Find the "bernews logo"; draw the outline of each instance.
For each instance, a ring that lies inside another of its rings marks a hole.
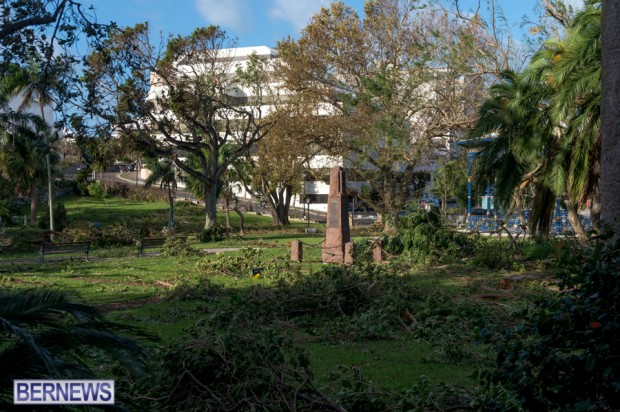
[[[112,380],[14,380],[14,404],[29,405],[112,405],[115,403],[115,382]]]

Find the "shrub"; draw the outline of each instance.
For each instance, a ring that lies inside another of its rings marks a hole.
[[[203,229],[198,236],[198,241],[205,243],[211,242],[220,241],[226,238],[228,234],[228,231],[224,225],[217,224],[208,229]]]
[[[173,234],[167,236],[162,249],[162,256],[180,256],[185,257],[193,255],[198,252],[194,249],[193,249],[187,237],[178,237]]]
[[[88,183],[87,190],[90,196],[97,198],[103,199],[107,194],[105,188],[98,182],[93,182],[89,184]]]
[[[293,405],[300,410],[326,410],[332,401],[314,386],[307,355],[299,349],[293,346],[291,341],[274,332],[256,328],[247,330],[231,326],[222,331],[218,331],[209,325],[207,320],[205,325],[192,328],[186,337],[175,342],[155,356],[153,369],[154,377],[145,386],[136,388],[135,393],[145,402],[152,401],[146,409],[164,411],[193,410],[289,410]]]
[[[65,227],[67,227],[68,219],[67,212],[65,207],[63,203],[57,203],[54,207],[54,230],[59,232],[64,230]],[[46,208],[44,216],[38,221],[38,228],[45,229],[49,228],[49,222],[50,218],[49,213],[49,208]]]
[[[620,343],[620,244],[613,248],[599,246],[577,259],[574,252],[565,262],[573,264],[562,275],[562,292],[554,296],[536,300],[519,315],[525,320],[516,327],[507,330],[498,341],[499,352],[496,369],[486,377],[487,394],[500,386],[508,393],[497,399],[485,399],[487,410],[506,410],[516,402],[525,410],[616,410],[620,404],[620,357],[616,354]],[[575,268],[580,261],[581,267]]]

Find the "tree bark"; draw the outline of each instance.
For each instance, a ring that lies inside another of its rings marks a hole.
[[[398,231],[398,227],[399,211],[392,211],[392,213],[382,214],[383,218],[384,227],[383,232],[388,235],[395,235]]]
[[[49,230],[54,233],[55,229],[54,218],[53,197],[53,186],[54,182],[52,178],[51,164],[49,150],[50,152],[49,141],[46,130],[44,133],[44,139],[45,143],[48,147],[45,155],[48,189]],[[39,106],[41,119],[46,122],[43,104],[41,103],[42,98],[39,95]],[[53,233],[50,238],[53,240]]]
[[[217,185],[215,184],[210,187],[206,187],[205,206],[205,224],[204,229],[208,230],[216,225],[217,219]]]
[[[226,194],[225,198],[226,218],[226,228],[229,230],[233,229],[232,228],[230,220],[230,202],[228,194]]]
[[[619,165],[620,153],[620,23],[620,2],[616,0],[602,0],[602,80],[601,115],[601,219],[603,226],[607,226],[614,231],[615,239],[620,239],[620,169]]]
[[[565,204],[569,221],[578,241],[583,244],[587,242],[587,234],[582,225],[576,208],[572,202],[566,200]]]
[[[169,208],[169,222],[168,227],[169,233],[173,233],[175,231],[174,216],[174,199],[170,185],[168,185]]]
[[[30,213],[30,222],[31,226],[36,226],[37,216],[38,189],[38,185],[36,180],[34,177],[31,182],[30,191],[31,202]]]
[[[287,187],[281,188],[277,191],[273,191],[268,194],[269,205],[271,210],[272,220],[272,225],[277,226],[290,225],[289,219],[290,203],[292,196],[292,191],[290,187],[286,186]]]
[[[238,214],[240,221],[240,223],[239,236],[243,237],[245,235],[244,222],[244,216],[242,212],[237,208],[235,208],[234,211]]]

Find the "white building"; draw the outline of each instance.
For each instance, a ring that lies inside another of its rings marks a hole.
[[[237,68],[246,69],[250,56],[254,54],[267,61],[267,70],[273,70],[273,64],[276,60],[278,55],[277,50],[263,46],[229,49],[222,49],[217,51],[217,59],[222,62],[221,69],[233,77]],[[329,192],[329,183],[322,181],[305,181],[302,187],[302,193],[295,194],[292,199],[291,207],[302,208],[309,206],[314,211],[327,212],[327,196]],[[352,167],[352,162],[348,162],[340,156],[319,155],[312,158],[307,166],[311,169],[328,169],[335,166]],[[269,99],[277,99],[284,101],[291,96],[280,84],[274,82],[269,85],[274,91],[274,95],[263,101],[261,105],[257,107],[261,111],[263,116],[272,112],[275,106]],[[254,97],[254,92],[246,87],[231,84],[226,91],[228,95],[239,98],[241,103],[247,102],[251,104]],[[149,98],[153,99],[164,96],[166,92],[166,85],[156,76],[152,74]],[[181,74],[190,76],[200,70],[193,66],[180,62],[176,68]],[[347,182],[348,190],[361,192],[362,182]],[[431,172],[433,167],[431,161],[421,162],[417,169]],[[443,139],[438,145],[442,150],[449,149],[447,140]],[[238,195],[245,197],[250,196],[242,189],[238,189]],[[144,171],[143,177],[148,176],[149,171]]]

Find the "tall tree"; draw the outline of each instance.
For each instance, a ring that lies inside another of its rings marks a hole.
[[[517,190],[525,188],[530,184],[535,187],[531,218],[532,230],[547,233],[556,197],[562,199],[575,233],[582,242],[588,238],[577,213],[588,200],[592,200],[592,219],[598,229],[600,134],[600,0],[588,0],[584,9],[578,12],[568,26],[565,38],[548,40],[522,74],[507,73],[502,84],[491,87],[491,98],[482,106],[480,119],[474,132],[478,136],[495,133],[497,137],[483,153],[480,172],[496,178],[498,200],[505,206],[511,202]]]
[[[41,61],[37,59],[31,59],[27,67],[20,70],[10,77],[11,81],[7,82],[5,86],[9,89],[10,97],[16,98],[21,100],[16,112],[20,113],[32,106],[36,106],[40,117],[44,124],[52,123],[52,119],[46,119],[45,109],[49,107],[53,107],[54,102],[53,93],[54,85],[50,70],[45,70]],[[42,139],[46,147],[44,155],[45,159],[48,195],[49,221],[49,228],[52,233],[55,229],[54,224],[53,192],[52,167],[50,153],[52,149],[50,141],[51,127],[47,127],[41,130]],[[35,212],[30,211],[36,216],[36,209]]]
[[[338,1],[315,15],[298,40],[287,39],[278,45],[282,62],[280,72],[287,88],[298,94],[299,98],[314,102],[315,113],[340,121],[336,132],[320,143],[326,154],[343,156],[349,169],[349,180],[366,181],[372,189],[362,193],[363,199],[382,214],[386,232],[395,230],[399,212],[410,199],[415,181],[414,171],[424,153],[430,151],[437,140],[447,139],[473,123],[475,116],[474,108],[482,98],[485,72],[478,69],[481,61],[473,59],[474,54],[493,54],[476,34],[480,27],[469,21],[462,21],[421,1],[372,0],[365,3],[365,19],[360,19],[353,9]]]
[[[115,31],[106,42],[102,50],[90,56],[85,77],[89,94],[89,113],[105,121],[105,128],[132,140],[146,152],[169,159],[181,170],[202,184],[206,207],[205,230],[216,223],[216,205],[221,178],[231,164],[265,136],[274,121],[265,121],[265,101],[275,104],[276,100],[269,77],[268,62],[254,53],[243,66],[237,64],[234,58],[234,42],[218,27],[199,28],[189,36],[172,38],[163,52],[150,44],[148,25],[138,25],[133,28]],[[227,156],[221,156],[222,148],[227,145],[232,148]]]
[[[602,8],[602,86],[602,118],[601,131],[602,135],[601,184],[602,221],[614,230],[616,239],[620,238],[620,169],[619,165],[620,153],[620,24],[620,2],[612,0],[602,0]]]
[[[302,192],[300,184],[303,184],[305,166],[313,153],[313,138],[317,135],[309,125],[309,116],[301,111],[302,104],[290,105],[276,114],[280,121],[270,130],[269,135],[258,144],[255,152],[247,158],[248,166],[238,174],[246,184],[247,188],[253,193],[266,201],[271,211],[273,225],[277,226],[289,224],[289,213],[291,200],[294,195]]]
[[[30,224],[34,226],[37,219],[39,183],[46,180],[46,166],[43,160],[48,147],[41,140],[39,134],[34,130],[30,121],[36,120],[36,116],[29,119],[27,124],[12,122],[10,132],[5,131],[2,136],[0,150],[0,173],[9,181],[13,183],[14,191],[17,195],[30,197]]]
[[[441,208],[443,215],[446,216],[448,199],[453,198],[463,207],[467,207],[467,165],[463,160],[455,159],[440,164],[439,169],[435,171],[432,191],[435,195],[440,197],[442,201]]]

